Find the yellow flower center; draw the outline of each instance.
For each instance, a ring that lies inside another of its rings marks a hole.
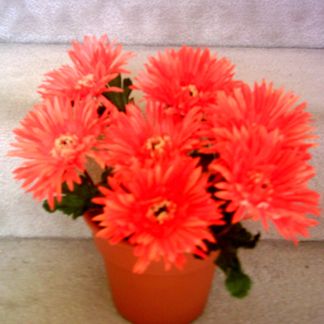
[[[187,91],[188,91],[190,96],[193,97],[197,97],[199,94],[199,92],[197,88],[194,84],[190,84],[186,86],[181,87],[183,88],[181,89],[186,92]]]
[[[174,218],[175,211],[176,211],[176,204],[168,200],[163,200],[159,202],[154,204],[148,209],[147,216],[148,218],[156,221],[157,223],[162,224],[166,221],[171,219]]]
[[[262,172],[258,171],[251,171],[248,173],[248,177],[250,181],[249,184],[250,190],[254,191],[253,192],[253,196],[255,201],[258,201],[257,207],[262,209],[266,209],[269,207],[269,203],[272,199],[272,196],[274,192],[274,189],[272,184],[268,176]]]
[[[168,135],[165,135],[161,136],[155,136],[148,139],[145,144],[146,149],[150,151],[151,156],[154,156],[155,154],[159,154],[159,155],[163,154],[165,150],[165,146],[169,143],[171,139],[170,138]]]
[[[78,146],[78,137],[75,135],[62,135],[54,140],[54,147],[51,151],[52,156],[57,157],[68,157],[72,155],[76,150]]]
[[[76,84],[75,89],[79,90],[83,87],[89,87],[89,88],[93,86],[94,80],[94,76],[93,74],[89,74],[85,76],[82,79],[78,80],[77,85]]]
[[[198,96],[199,92],[196,86],[192,84],[191,84],[187,86],[189,87],[188,88],[190,96],[194,97]]]
[[[263,189],[268,189],[271,185],[271,184],[269,180],[262,172],[254,171],[252,172],[250,172],[249,177],[250,180],[253,184],[258,185]]]

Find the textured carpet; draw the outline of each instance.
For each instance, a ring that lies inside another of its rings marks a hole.
[[[0,244],[0,324],[104,324],[118,324],[127,323],[117,313],[112,303],[111,295],[107,286],[102,261],[90,240],[17,239],[10,240],[1,239]],[[223,274],[217,270],[207,308],[202,316],[194,324],[276,324],[280,323],[299,324],[320,324],[324,322],[324,300],[323,279],[324,275],[323,242],[304,242],[297,248],[287,242],[264,241],[254,251],[242,251],[241,255],[244,268],[251,276],[254,282],[250,295],[242,300],[232,299],[223,287]]]

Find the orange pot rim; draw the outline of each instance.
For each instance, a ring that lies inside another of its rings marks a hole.
[[[98,222],[92,220],[92,218],[95,214],[92,212],[86,212],[84,215],[84,219],[87,224],[90,228],[92,232],[94,239],[99,250],[102,250],[102,244],[103,242],[109,246],[117,252],[115,253],[124,253],[122,252],[131,253],[134,257],[134,265],[137,258],[133,253],[133,246],[126,241],[122,241],[116,244],[110,243],[108,239],[95,236],[100,230],[101,228]],[[214,251],[204,259],[199,259],[194,257],[193,254],[188,254],[186,259],[186,263],[182,269],[179,269],[174,266],[169,270],[163,270],[162,272],[167,276],[177,275],[180,273],[188,273],[198,271],[203,268],[206,267],[206,263],[212,263],[216,259],[220,252],[218,251]],[[161,275],[161,269],[164,268],[164,264],[162,267],[162,261],[158,262],[152,262],[145,271],[145,275]],[[107,260],[107,262],[115,262],[113,261]]]

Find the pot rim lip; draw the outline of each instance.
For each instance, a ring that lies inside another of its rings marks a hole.
[[[83,214],[83,218],[88,226],[89,226],[94,236],[101,228],[99,224],[99,222],[93,221],[92,217],[98,215],[99,215],[99,213],[93,210],[88,210]]]
[[[99,214],[95,211],[88,211],[84,213],[83,217],[85,221],[90,228],[92,232],[94,238],[106,241],[112,246],[119,246],[125,248],[129,248],[133,246],[125,241],[122,241],[118,243],[114,244],[110,243],[109,240],[101,237],[97,237],[96,235],[101,229],[99,222],[95,221],[92,220],[92,217]]]
[[[92,220],[92,216],[98,215],[98,211],[88,211],[84,213],[83,217],[85,221],[89,227],[92,233],[94,241],[104,241],[112,247],[117,249],[121,249],[130,253],[133,248],[133,246],[126,241],[122,241],[116,244],[112,244],[106,239],[101,237],[95,236],[101,228],[98,222]],[[189,261],[188,258],[195,259],[195,261],[199,261],[200,265],[196,264],[196,266],[188,271],[186,271],[186,264],[182,270],[172,267],[169,271],[165,271],[165,275],[171,276],[180,273],[188,273],[197,271],[201,268],[206,267],[206,263],[214,263],[210,260],[217,258],[220,252],[219,251],[215,251],[202,260],[196,259],[192,253],[187,253],[187,262]],[[146,270],[145,273],[149,275],[156,275],[155,271],[151,268]],[[108,259],[105,261],[110,263]],[[177,270],[176,273],[173,271]],[[213,264],[214,268],[216,266]],[[157,274],[160,275],[160,273]]]

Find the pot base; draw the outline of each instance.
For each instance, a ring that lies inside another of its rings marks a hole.
[[[144,274],[138,274],[131,272],[136,259],[133,254],[132,247],[124,243],[119,244],[115,246],[110,245],[107,241],[99,238],[95,238],[96,244],[103,256],[115,306],[123,317],[135,324],[186,324],[191,322],[201,315],[205,307],[213,277],[215,268],[211,259],[203,260],[198,260],[189,255],[185,268],[181,271],[175,268],[169,271],[164,271],[164,266],[162,262],[154,263],[146,270]]]
[[[169,271],[165,271],[163,262],[153,262],[143,274],[137,274],[132,272],[132,270],[137,258],[133,255],[133,248],[126,243],[122,243],[115,245],[111,245],[107,240],[94,236],[94,241],[104,260],[106,268],[109,284],[112,294],[113,300],[117,309],[122,316],[133,324],[189,324],[201,315],[205,307],[215,271],[215,267],[213,261],[216,256],[215,254],[204,260],[199,260],[188,254],[186,265],[183,270],[173,268]],[[91,227],[95,235],[94,227],[91,223]]]

